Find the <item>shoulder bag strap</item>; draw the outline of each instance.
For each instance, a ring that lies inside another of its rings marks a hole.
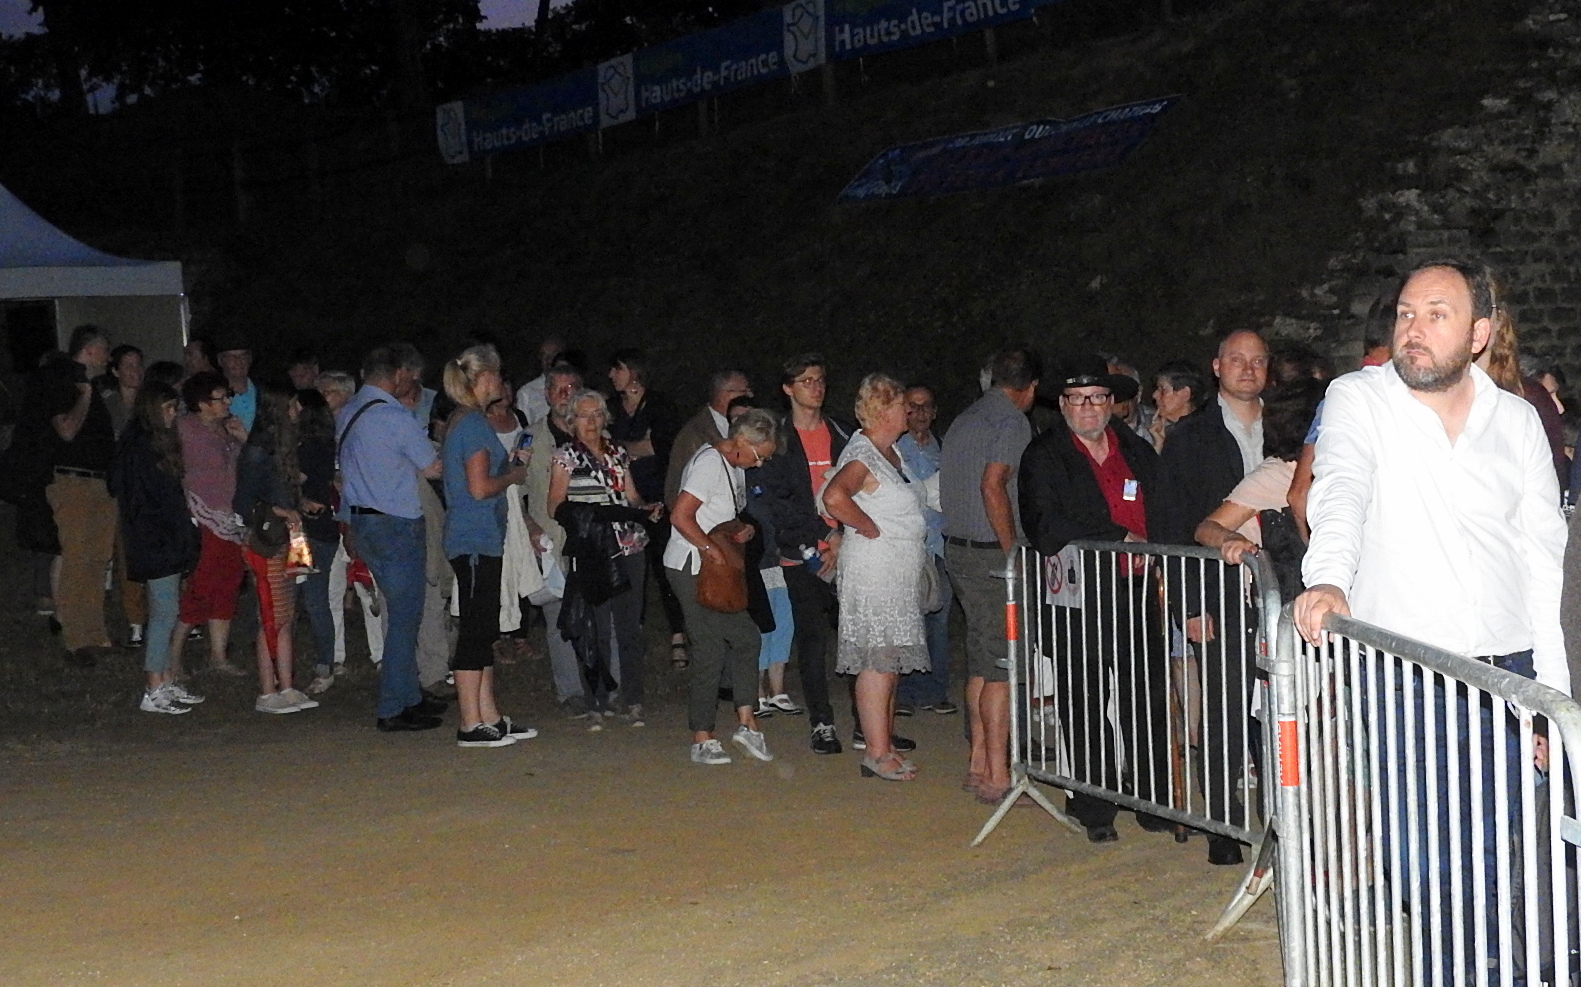
[[[352,429],[361,416],[374,406],[388,404],[389,402],[383,399],[374,399],[358,409],[342,432],[336,446],[335,467],[338,472],[340,460],[344,444]]]

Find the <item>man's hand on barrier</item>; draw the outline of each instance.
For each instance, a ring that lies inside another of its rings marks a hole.
[[[1319,584],[1308,589],[1297,597],[1294,604],[1294,618],[1296,629],[1307,642],[1314,645],[1322,645],[1324,634],[1322,626],[1325,616],[1331,613],[1349,617],[1350,613],[1345,593],[1337,587],[1329,584]]]
[[[1225,539],[1220,545],[1220,553],[1225,562],[1231,565],[1240,565],[1245,555],[1250,554],[1255,555],[1258,551],[1256,544],[1244,536],[1236,533]]]
[[[1188,641],[1199,644],[1209,642],[1215,639],[1216,635],[1215,625],[1212,617],[1208,615],[1187,618],[1185,632]]]

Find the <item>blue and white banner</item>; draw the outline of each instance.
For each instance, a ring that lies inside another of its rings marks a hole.
[[[436,126],[441,153],[446,163],[459,164],[489,154],[535,146],[599,128],[600,119],[594,69],[585,69],[527,88],[497,92],[436,107]]]
[[[826,31],[829,56],[832,60],[860,57],[923,44],[1030,17],[1035,7],[1052,3],[1056,0],[824,0],[826,11]]]
[[[1003,187],[1037,180],[1111,168],[1122,164],[1151,132],[1160,115],[1181,97],[1169,96],[1096,111],[1068,120],[1043,120],[991,130],[934,139],[888,149],[874,158],[838,196],[846,202],[937,195]]]
[[[483,155],[533,146],[591,130],[606,128],[755,83],[805,72],[836,60],[854,58],[921,44],[1030,17],[1033,9],[1059,0],[793,0],[781,7],[771,8],[722,26],[621,56],[534,86],[489,94],[445,104],[436,109],[436,134],[444,161],[457,165]]]

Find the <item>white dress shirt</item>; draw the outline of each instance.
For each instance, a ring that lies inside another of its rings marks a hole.
[[[1569,675],[1559,617],[1561,563],[1567,534],[1549,448],[1534,408],[1519,396],[1501,391],[1484,372],[1473,366],[1474,398],[1464,429],[1452,445],[1437,414],[1414,397],[1391,364],[1343,375],[1327,391],[1309,501],[1310,543],[1302,568],[1306,585],[1331,584],[1345,592],[1355,618],[1468,657],[1488,657],[1533,649],[1537,680],[1569,694]]]
[[[516,407],[526,416],[529,425],[533,425],[547,418],[550,410],[546,396],[546,376],[541,375],[521,386],[517,391],[515,398]]]

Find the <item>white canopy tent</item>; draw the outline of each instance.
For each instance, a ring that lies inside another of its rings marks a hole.
[[[132,343],[142,348],[148,361],[162,359],[179,360],[186,341],[189,315],[179,261],[147,261],[116,257],[89,247],[63,233],[0,185],[0,302],[13,311],[19,302],[47,306],[51,311],[55,346],[63,349],[73,328],[88,322],[104,327],[113,344]]]

